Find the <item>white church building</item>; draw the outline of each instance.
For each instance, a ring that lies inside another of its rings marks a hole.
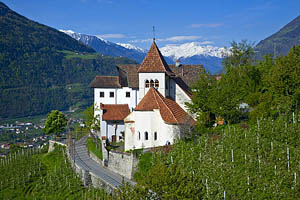
[[[195,121],[188,112],[185,103],[191,101],[190,87],[199,77],[199,73],[204,71],[203,65],[181,65],[177,62],[176,65],[168,65],[164,59],[154,40],[142,64],[121,65],[117,66],[118,76],[96,76],[91,85],[94,90],[94,113],[95,117],[99,117],[100,123],[100,136],[102,140],[107,139],[114,141],[124,140],[125,144],[125,150],[156,147],[168,144],[173,144],[176,138],[180,138],[182,127],[194,125]]]

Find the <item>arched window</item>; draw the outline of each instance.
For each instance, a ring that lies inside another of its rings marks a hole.
[[[157,140],[157,132],[154,132],[154,140]]]
[[[140,132],[138,132],[138,140],[142,139],[141,138]]]
[[[159,88],[159,81],[157,80],[155,80],[154,86],[155,88]]]
[[[150,87],[154,87],[154,81],[152,79],[150,82]]]
[[[144,135],[145,136],[145,140],[148,140],[148,132],[146,131]]]
[[[150,85],[149,80],[146,80],[145,83],[145,88],[149,88]]]

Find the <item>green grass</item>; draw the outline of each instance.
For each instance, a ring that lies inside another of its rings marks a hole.
[[[87,140],[87,144],[88,150],[89,152],[93,152],[100,160],[103,160],[102,149],[101,144],[101,140],[99,139],[93,139],[95,138],[88,137]],[[98,149],[96,143],[94,142],[97,141],[98,147]]]
[[[96,53],[80,53],[69,51],[58,51],[63,53],[65,54],[65,58],[68,59],[78,58],[83,59],[95,59],[100,55],[102,54]]]
[[[134,179],[138,181],[139,181],[144,178],[144,177],[148,171],[152,166],[153,158],[153,153],[149,152],[142,154],[139,157],[138,170],[134,175]]]

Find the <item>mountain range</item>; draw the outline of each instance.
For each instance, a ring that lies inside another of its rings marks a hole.
[[[141,62],[144,58],[145,54],[145,52],[134,47],[133,46],[123,45],[116,44],[103,39],[97,36],[90,35],[78,33],[73,32],[75,31],[67,30],[59,30],[62,32],[68,35],[86,45],[92,48],[99,53],[108,56],[121,57],[119,56],[124,57],[136,60],[137,62]]]
[[[221,62],[223,57],[226,50],[225,48],[214,47],[209,45],[203,47],[200,43],[194,42],[177,45],[168,45],[160,48],[161,52],[165,59],[168,64],[173,64],[179,59],[182,64],[203,64],[206,69],[207,70],[214,74],[222,70],[222,66]],[[147,51],[131,44],[117,43],[113,43],[96,36],[78,33],[70,30],[60,30],[75,39],[91,47],[98,52],[110,56],[121,56],[136,60],[138,63],[142,62],[145,56]]]

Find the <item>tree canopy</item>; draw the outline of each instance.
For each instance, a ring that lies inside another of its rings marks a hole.
[[[224,61],[226,73],[222,75],[220,80],[216,80],[215,77],[207,73],[200,74],[200,78],[193,88],[193,94],[192,103],[188,105],[191,112],[196,114],[198,118],[198,125],[205,127],[211,127],[212,123],[216,122],[218,117],[223,119],[229,123],[237,123],[245,119],[249,119],[255,122],[257,118],[266,117],[271,117],[275,119],[281,114],[287,114],[299,110],[300,96],[300,47],[294,47],[287,56],[284,56],[273,59],[272,56],[267,56],[261,61],[255,61],[253,55],[253,47],[244,41],[240,43],[233,42],[231,50],[232,52]]]
[[[49,113],[47,118],[45,124],[44,132],[47,134],[53,134],[57,136],[58,136],[64,131],[67,124],[67,120],[65,116],[62,112],[60,112],[57,110],[52,110],[51,113]]]

